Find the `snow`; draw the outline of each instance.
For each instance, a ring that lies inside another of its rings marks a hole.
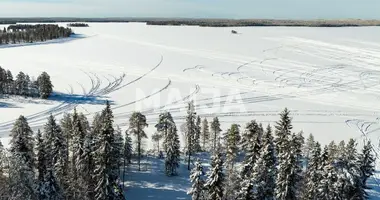
[[[138,110],[147,116],[149,126],[146,131],[149,136],[154,133],[154,125],[161,111],[169,109],[178,126],[185,121],[186,104],[190,98],[195,100],[197,114],[210,119],[219,115],[223,131],[233,123],[244,124],[255,118],[258,122],[273,124],[279,118],[278,113],[286,107],[290,108],[295,130],[314,134],[316,140],[325,145],[332,140],[340,141],[355,138],[360,143],[366,139],[371,139],[378,151],[380,82],[380,36],[380,27],[309,28],[283,27],[240,27],[232,28],[242,34],[231,34],[231,28],[213,28],[190,26],[148,26],[142,23],[91,23],[89,28],[73,28],[78,35],[74,38],[52,41],[44,43],[0,47],[0,66],[11,70],[14,75],[21,71],[36,77],[43,71],[48,72],[52,79],[55,93],[50,100],[27,99],[15,97],[0,100],[0,136],[5,145],[9,140],[9,132],[15,119],[21,114],[27,117],[32,128],[36,129],[41,127],[50,113],[59,118],[66,112],[71,112],[75,106],[89,118],[104,107],[105,100],[110,100],[112,104],[116,123],[124,129],[128,126],[128,119],[133,111]],[[139,187],[156,187],[170,191],[170,186],[150,181],[145,184],[141,182]],[[185,194],[185,189],[190,183],[179,179],[188,185],[178,188]],[[152,180],[157,174],[142,175]],[[149,139],[147,146],[153,147]],[[182,198],[182,194],[172,194]]]

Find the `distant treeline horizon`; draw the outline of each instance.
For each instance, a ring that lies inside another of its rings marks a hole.
[[[339,19],[341,20],[332,19],[299,20],[287,19],[218,19],[184,18],[81,18],[59,17],[53,17],[51,18],[0,18],[0,24],[32,23],[54,23],[65,22],[63,23],[72,22],[86,22],[119,23],[138,22],[147,23],[147,25],[165,25],[178,26],[183,25],[213,27],[232,27],[237,26],[241,27],[254,26],[282,26],[305,27],[349,27],[372,26],[380,26],[380,20],[354,19]]]

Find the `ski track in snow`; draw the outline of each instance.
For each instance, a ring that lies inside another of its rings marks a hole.
[[[66,92],[68,96],[74,95],[77,90],[81,91],[83,98],[94,97],[105,100],[117,92],[126,94],[139,85],[153,85],[159,89],[140,99],[115,99],[118,103],[112,106],[116,125],[127,126],[135,104],[162,94],[185,83],[182,87],[191,91],[180,98],[162,105],[144,108],[141,112],[146,115],[149,124],[155,124],[160,112],[169,111],[178,122],[184,122],[187,101],[196,99],[196,111],[203,117],[220,117],[222,122],[244,122],[257,118],[262,122],[273,122],[278,119],[278,114],[288,102],[296,102],[288,106],[295,123],[314,124],[340,124],[344,127],[357,132],[357,142],[369,140],[373,141],[373,149],[380,161],[379,138],[376,134],[380,131],[380,110],[378,106],[380,102],[380,46],[377,41],[365,40],[361,41],[349,35],[345,38],[333,40],[319,36],[312,37],[308,34],[300,37],[296,30],[293,37],[292,30],[283,35],[268,34],[259,35],[258,39],[250,41],[250,34],[254,37],[261,31],[267,29],[241,29],[249,32],[232,39],[216,31],[225,29],[204,29],[200,27],[175,27],[172,31],[190,31],[188,41],[164,34],[157,34],[157,30],[164,30],[169,27],[144,26],[131,24],[126,26],[142,26],[141,32],[134,33],[132,29],[120,35],[108,33],[108,29],[96,29],[99,33],[94,37],[89,37],[85,40],[75,40],[60,45],[72,45],[79,41],[84,45],[90,45],[90,40],[101,42],[110,41],[110,45],[120,45],[127,51],[117,55],[105,66],[90,66],[94,71],[85,68],[79,69],[84,77],[87,77],[87,83],[68,79]],[[47,116],[51,114],[59,118],[63,113],[70,112],[77,106],[81,106],[86,112],[89,119],[100,110],[91,110],[89,105],[76,101],[61,99],[61,103],[26,116],[32,128],[39,128],[44,124]],[[116,58],[130,55],[133,64],[146,66],[145,60],[155,60],[159,54],[160,59],[148,69],[134,68],[124,68],[122,59]],[[222,93],[216,96],[203,96],[202,89],[208,86],[217,88],[238,89],[235,93]],[[210,45],[194,44],[193,35],[201,37],[215,37],[208,35],[210,30],[215,31],[217,38],[204,41]],[[4,119],[0,123],[1,133],[6,133],[11,129],[15,120]],[[242,111],[219,111],[213,114],[209,109],[244,106],[249,109]],[[0,50],[5,52],[19,48],[26,49],[37,49],[38,45],[22,47],[6,48]],[[144,56],[135,60],[140,50],[143,54],[147,51],[154,56]],[[241,45],[243,50],[234,46],[226,47],[227,41]],[[297,103],[309,105],[319,105],[314,108],[298,106]],[[378,173],[373,181],[380,188]],[[156,32],[158,39],[152,40],[150,36]],[[135,73],[137,77],[131,79],[128,75]],[[58,45],[53,42],[43,48]],[[246,36],[250,43],[242,42]],[[245,43],[255,49],[245,48]],[[265,105],[259,110],[256,105]],[[239,95],[240,99],[230,100]],[[329,29],[333,32],[341,29]],[[115,71],[109,67],[115,66]],[[351,31],[362,30],[359,28]],[[92,31],[89,35],[95,35]],[[269,42],[263,45],[263,41]],[[190,32],[196,30],[200,32]]]

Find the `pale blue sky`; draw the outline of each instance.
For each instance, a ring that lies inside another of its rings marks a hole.
[[[380,0],[0,0],[0,17],[187,17],[210,18],[283,18],[294,19],[349,18],[380,19]]]

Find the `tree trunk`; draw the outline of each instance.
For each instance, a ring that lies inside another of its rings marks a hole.
[[[138,138],[138,163],[139,171],[141,170],[140,166],[141,152],[141,140],[139,123],[137,128]]]
[[[190,125],[190,130],[188,130],[188,170],[191,170],[190,167],[191,151],[191,141],[192,137],[190,136],[192,136],[191,131],[192,131],[192,127]]]

